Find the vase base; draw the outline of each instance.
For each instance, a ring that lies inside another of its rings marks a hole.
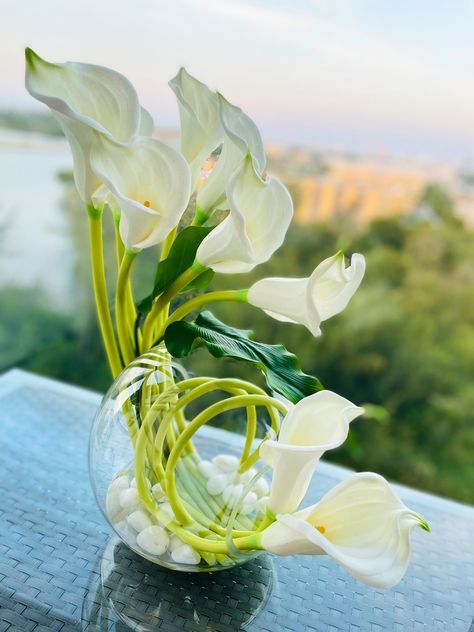
[[[274,581],[274,568],[269,554],[263,554],[240,566],[228,569],[226,573],[198,573],[177,572],[164,568],[139,556],[130,549],[117,537],[112,537],[103,554],[100,564],[100,583],[94,594],[92,589],[83,610],[83,628],[91,632],[113,629],[110,625],[120,624],[139,632],[161,629],[185,629],[192,625],[193,630],[208,630],[221,623],[223,614],[232,619],[227,628],[234,630],[245,629],[261,612],[271,594]]]

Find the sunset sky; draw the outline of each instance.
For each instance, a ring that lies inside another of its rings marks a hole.
[[[173,128],[177,125],[177,107],[167,83],[181,65],[245,109],[255,119],[267,141],[341,147],[353,150],[384,150],[398,153],[431,155],[439,158],[474,159],[474,2],[458,0],[454,3],[437,0],[356,0],[169,0],[134,0],[126,3],[115,0],[81,0],[72,3],[61,0],[0,0],[1,22],[0,57],[0,107],[37,107],[23,89],[23,49],[27,44],[50,61],[87,61],[111,66],[127,75],[136,87],[145,106],[153,113],[157,126]]]

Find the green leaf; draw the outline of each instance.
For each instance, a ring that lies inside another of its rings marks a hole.
[[[206,347],[214,357],[229,357],[239,360],[247,361],[258,367],[264,374],[270,388],[295,403],[301,399],[324,388],[318,379],[302,372],[297,357],[291,353],[282,345],[269,345],[252,340],[253,332],[234,328],[223,323],[213,316],[211,312],[205,311],[198,315],[194,322],[178,321],[169,325],[165,333],[165,343],[169,352],[175,357],[179,358],[187,356],[199,347]]]
[[[173,243],[167,258],[158,264],[152,293],[140,301],[137,305],[138,312],[142,313],[146,313],[150,311],[152,306],[153,300],[158,296],[166,289],[184,272],[193,264],[197,250],[201,242],[214,227],[189,226],[180,232]],[[208,271],[205,271],[190,284],[185,290],[197,287],[201,288],[206,286],[212,278],[213,273],[204,277]],[[193,285],[201,279],[203,286]]]
[[[212,280],[215,274],[213,270],[208,269],[203,272],[184,288],[180,293],[186,292],[193,289],[197,289],[202,290],[206,289],[209,284]]]

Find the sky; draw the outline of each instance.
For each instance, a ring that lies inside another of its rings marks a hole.
[[[166,83],[182,66],[245,110],[255,121],[267,142],[341,148],[354,151],[376,151],[474,161],[474,0],[416,0],[219,0],[135,0],[131,1],[103,0],[0,0],[0,108],[37,108],[23,87],[23,48],[28,45],[50,61],[84,61],[110,66],[126,75],[136,87],[143,105],[151,111],[159,128],[177,128],[178,119],[174,96]]]

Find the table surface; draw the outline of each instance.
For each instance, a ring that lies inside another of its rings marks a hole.
[[[242,629],[255,631],[334,632],[429,631],[474,632],[474,508],[395,485],[402,499],[431,523],[432,534],[414,530],[412,540],[412,561],[402,583],[387,591],[369,588],[354,580],[327,557],[296,556],[288,558],[264,555],[236,569],[210,574],[184,574],[164,570],[138,558],[133,552],[111,540],[111,531],[96,506],[89,484],[87,469],[87,446],[90,424],[100,400],[100,395],[16,370],[0,377],[0,632],[38,632],[156,630],[170,631],[193,630],[231,631]],[[350,472],[343,468],[321,463],[306,500],[313,502]],[[230,433],[209,429],[210,437],[223,443],[223,451],[230,451],[241,439]],[[109,571],[107,582],[101,582],[100,565]]]

